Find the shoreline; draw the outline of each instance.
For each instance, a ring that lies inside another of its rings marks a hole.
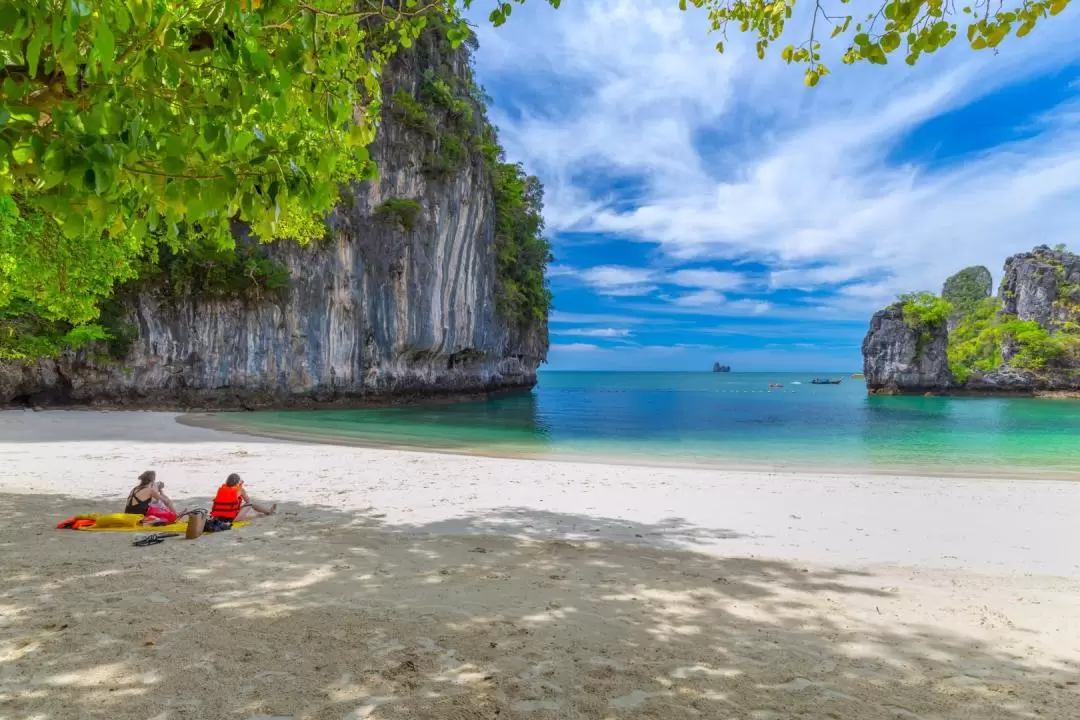
[[[1057,480],[836,472],[627,465],[577,459],[525,459],[310,443],[234,434],[178,423],[173,413],[72,413],[0,413],[0,489],[72,495],[95,499],[124,497],[138,473],[155,468],[175,501],[208,501],[226,474],[238,471],[259,500],[348,509],[377,508],[391,526],[455,529],[462,514],[492,513],[500,518],[540,512],[566,518],[545,531],[565,533],[569,525],[581,537],[636,543],[649,541],[630,529],[637,525],[666,524],[661,536],[683,548],[709,553],[739,553],[828,562],[877,562],[997,568],[1021,560],[1033,570],[1080,576],[1080,562],[1064,550],[1080,544],[1080,483]],[[487,526],[493,532],[520,533],[517,520],[500,520]],[[899,545],[897,532],[907,537],[915,527],[920,531]],[[801,534],[796,546],[786,540],[793,530]],[[982,519],[964,519],[977,509]],[[591,535],[590,516],[599,518]]]
[[[0,572],[6,580],[0,590],[0,704],[15,717],[78,717],[118,720],[279,717],[297,720],[436,720],[502,717],[512,720],[611,720],[824,717],[894,720],[898,717],[1072,720],[1080,694],[1080,484],[1045,480],[970,479],[641,467],[570,461],[527,460],[312,444],[236,435],[179,423],[167,413],[0,412]],[[254,499],[278,502],[278,514],[231,531],[134,548],[131,533],[57,531],[56,522],[83,512],[117,512],[140,472],[153,468],[178,507],[204,506],[228,472],[239,472]]]
[[[419,389],[410,391],[380,392],[365,394],[322,394],[313,390],[311,394],[283,395],[260,391],[228,391],[223,390],[193,391],[175,399],[157,399],[135,396],[123,396],[86,401],[67,398],[55,402],[55,394],[41,393],[23,396],[20,402],[0,401],[0,412],[17,411],[161,412],[166,413],[247,412],[281,410],[324,410],[373,409],[415,405],[442,405],[530,391],[538,382],[535,376],[523,382],[489,383],[458,389]]]
[[[1080,468],[1070,471],[1056,469],[1012,467],[1001,469],[997,466],[977,467],[971,470],[957,470],[945,465],[891,465],[887,467],[870,465],[822,465],[791,463],[755,463],[742,458],[718,457],[699,460],[682,460],[660,456],[532,451],[493,446],[475,448],[383,442],[368,438],[252,426],[228,420],[225,415],[243,415],[242,411],[223,412],[187,412],[176,414],[176,422],[181,425],[206,429],[239,436],[283,441],[312,445],[325,445],[441,455],[534,461],[609,465],[636,468],[716,470],[756,473],[822,473],[852,476],[868,475],[884,477],[944,477],[960,479],[1037,480],[1080,482]]]

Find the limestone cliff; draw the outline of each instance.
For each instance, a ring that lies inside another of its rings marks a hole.
[[[871,394],[885,394],[939,392],[947,391],[955,385],[949,367],[947,353],[948,332],[944,321],[922,329],[905,318],[903,306],[898,303],[876,313],[871,319],[870,328],[862,344],[865,380]]]
[[[1030,252],[1015,255],[1007,259],[997,297],[992,297],[983,268],[970,268],[950,278],[942,292],[949,311],[948,321],[929,328],[916,328],[904,319],[905,303],[899,303],[875,314],[863,343],[864,367],[870,393],[903,393],[948,392],[1026,394],[1080,391],[1080,255],[1040,245]]]
[[[371,152],[379,167],[379,180],[350,188],[330,218],[328,238],[304,247],[285,241],[266,246],[267,256],[287,268],[292,286],[280,298],[257,301],[189,296],[176,298],[147,286],[123,302],[122,318],[137,329],[137,337],[120,361],[104,358],[99,347],[28,365],[0,364],[0,403],[86,403],[116,405],[249,407],[323,404],[392,396],[474,392],[533,385],[549,342],[544,320],[507,320],[496,306],[497,271],[492,177],[479,152],[471,145],[454,171],[435,174],[420,171],[440,140],[420,132],[387,112]],[[448,53],[430,38],[413,53],[397,60],[386,77],[386,98],[401,90],[414,96],[431,68],[470,81],[466,51]],[[419,210],[409,223],[392,222],[377,211],[390,199],[408,199]],[[479,134],[484,120],[478,112],[467,114]]]

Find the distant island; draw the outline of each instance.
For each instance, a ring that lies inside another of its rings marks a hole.
[[[714,363],[712,371],[715,372],[730,372],[731,369],[730,366],[724,365],[720,365],[722,364],[718,363]]]

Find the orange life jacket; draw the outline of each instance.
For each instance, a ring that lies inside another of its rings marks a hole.
[[[233,487],[224,484],[220,486],[214,499],[210,515],[212,517],[230,520],[235,520],[241,509],[241,484]]]

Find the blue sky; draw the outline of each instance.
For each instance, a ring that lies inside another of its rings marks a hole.
[[[903,291],[938,289],[946,276],[969,264],[985,264],[999,280],[1005,257],[1039,243],[1080,245],[1080,23],[1075,6],[1041,25],[1025,39],[1008,41],[998,54],[971,51],[962,41],[910,68],[899,59],[886,67],[833,65],[834,73],[813,90],[803,87],[800,68],[755,57],[752,41],[733,34],[720,56],[701,12],[679,12],[676,0],[575,0],[556,10],[537,0],[515,7],[508,24],[496,29],[477,19],[480,49],[475,58],[478,79],[492,98],[490,114],[511,160],[521,162],[545,183],[547,232],[557,257],[548,274],[555,296],[549,369],[695,370],[722,361],[739,370],[855,370],[862,366],[859,346],[870,315]],[[844,48],[826,45],[826,61]],[[802,33],[797,23],[788,28],[792,40]]]

